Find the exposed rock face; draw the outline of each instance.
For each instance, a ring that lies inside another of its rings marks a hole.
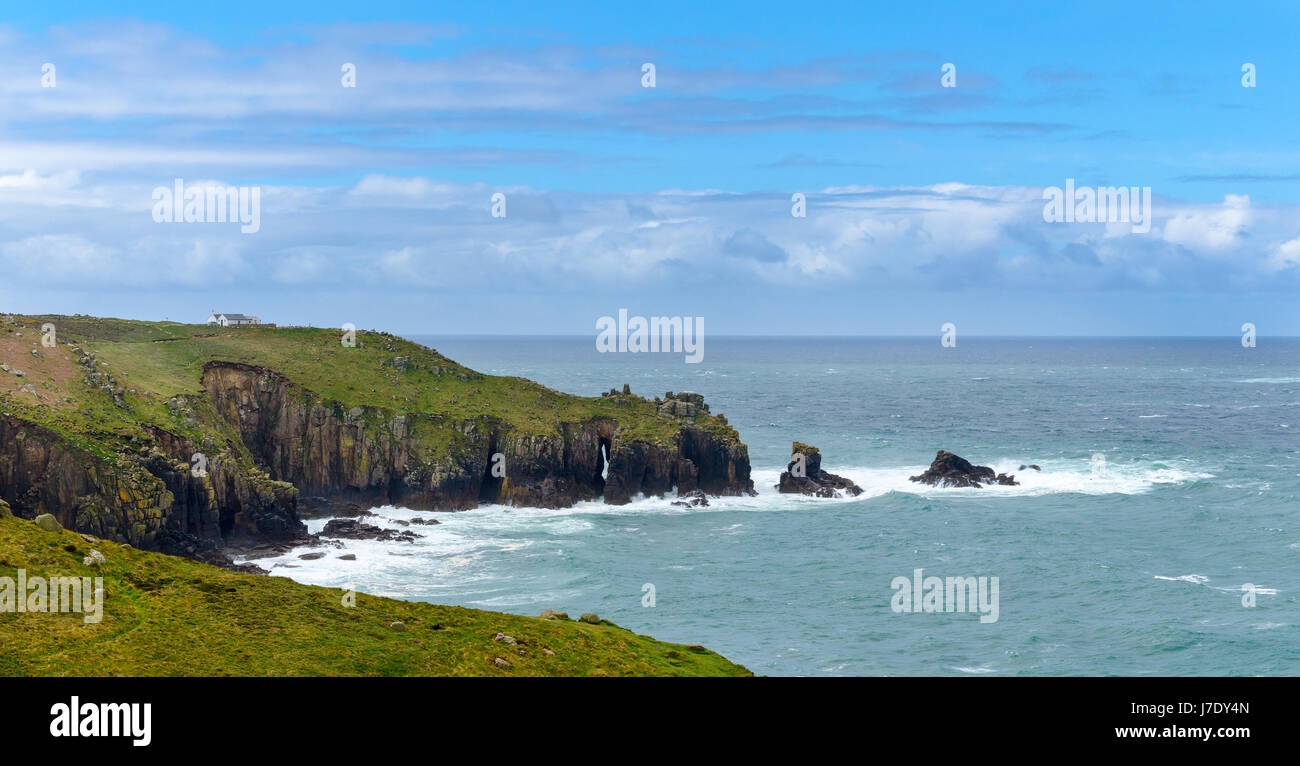
[[[176,432],[145,425],[112,454],[88,451],[78,440],[10,414],[0,413],[0,494],[15,515],[29,519],[48,512],[66,529],[236,569],[220,549],[307,539],[298,509],[299,492],[335,515],[363,514],[369,505],[396,504],[419,510],[459,510],[490,503],[559,508],[599,497],[612,504],[626,503],[638,494],[753,494],[747,449],[720,417],[704,427],[685,421],[666,444],[630,438],[614,416],[562,423],[554,434],[519,433],[494,418],[455,420],[443,416],[356,407],[344,411],[264,368],[214,361],[203,368],[203,395],[173,397],[164,403],[178,424]],[[90,354],[80,353],[90,387],[117,389]],[[683,394],[673,400],[682,417],[708,408],[697,394]],[[182,435],[215,427],[229,436],[202,436],[203,446]],[[493,455],[504,455],[505,476],[492,475]],[[192,463],[201,452],[204,470]]]
[[[845,493],[851,496],[860,495],[863,490],[849,479],[821,470],[821,456],[817,447],[795,441],[792,445],[792,460],[787,466],[787,470],[781,474],[777,487],[780,493],[795,493],[828,498],[838,497]]]
[[[670,446],[622,439],[615,418],[597,418],[581,423],[565,423],[556,435],[517,434],[492,419],[450,421],[444,417],[359,408],[344,412],[321,405],[271,371],[240,364],[208,363],[202,381],[219,413],[238,428],[244,443],[275,478],[292,483],[304,494],[360,503],[393,504],[419,510],[458,510],[492,502],[537,507],[566,507],[579,501],[600,498],[611,504],[627,504],[636,494],[664,495],[676,487],[680,494],[699,489],[714,495],[753,493],[746,446],[718,438],[704,429],[683,426]],[[424,442],[415,435],[434,429],[451,430],[453,442],[449,455],[429,456]],[[506,476],[494,479],[490,473],[493,454],[503,454]]]
[[[998,474],[989,466],[977,466],[954,454],[940,449],[928,470],[919,475],[910,477],[910,481],[936,486],[959,487],[980,487],[986,484],[1019,485],[1013,475]]]
[[[295,516],[296,491],[292,486],[237,467],[233,461],[219,455],[212,456],[206,474],[194,475],[187,460],[193,452],[182,438],[156,431],[157,445],[139,455],[119,454],[116,463],[83,451],[50,430],[13,417],[0,415],[0,488],[19,517],[33,519],[44,512],[52,515],[63,527],[109,539],[127,542],[136,547],[180,555],[230,568],[230,561],[217,550],[220,544],[239,537],[291,539],[305,535],[305,527]],[[184,458],[165,455],[158,447],[184,454]]]

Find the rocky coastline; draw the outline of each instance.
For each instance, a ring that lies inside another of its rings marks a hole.
[[[392,356],[405,341],[380,335],[382,373],[401,385],[404,376],[425,375],[436,391],[451,376],[462,389],[491,384],[554,398],[571,409],[598,402],[597,414],[568,419],[559,411],[552,426],[532,426],[515,413],[427,411],[399,406],[385,407],[336,401],[266,365],[217,359],[204,362],[199,373],[202,393],[170,396],[163,403],[169,424],[135,414],[157,402],[148,393],[128,388],[102,357],[69,342],[42,355],[53,361],[61,351],[84,377],[81,395],[126,424],[105,435],[104,416],[90,408],[71,414],[41,402],[29,407],[0,390],[0,494],[20,518],[52,514],[66,528],[131,545],[236,569],[227,554],[311,542],[303,518],[363,516],[366,508],[388,504],[429,511],[457,511],[489,504],[558,508],[593,499],[620,506],[639,496],[680,496],[697,505],[709,496],[754,494],[747,448],[721,415],[713,415],[699,394],[671,392],[652,401],[623,388],[593,400],[546,391],[523,379],[490,379],[450,363],[421,365],[414,353]],[[71,419],[81,430],[63,426]]]

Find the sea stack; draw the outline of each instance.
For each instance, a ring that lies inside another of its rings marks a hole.
[[[926,471],[919,475],[910,477],[910,481],[943,487],[980,487],[986,484],[995,484],[1013,486],[1019,484],[1012,475],[996,473],[992,467],[974,465],[959,456],[944,450],[939,450],[934,460]]]
[[[777,488],[780,493],[795,493],[827,498],[840,497],[842,492],[852,496],[860,495],[863,490],[850,480],[821,470],[821,456],[818,448],[795,441],[792,445],[792,457],[786,471],[781,474]]]

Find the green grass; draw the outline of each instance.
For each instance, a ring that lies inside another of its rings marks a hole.
[[[188,560],[126,548],[107,541],[88,543],[74,532],[48,533],[27,520],[0,517],[0,577],[16,578],[19,567],[31,576],[103,576],[105,593],[102,623],[85,625],[81,614],[0,613],[0,675],[55,676],[286,676],[319,675],[619,676],[631,675],[748,676],[749,671],[710,651],[657,641],[605,622],[593,625],[357,595],[355,607],[343,606],[343,591],[299,584],[284,578],[233,573]],[[97,569],[81,563],[92,548],[105,554],[108,563]],[[493,640],[498,631],[520,640],[518,647]],[[402,633],[388,627],[397,620],[409,628]],[[495,665],[497,656],[512,663],[508,670]]]
[[[94,352],[102,367],[125,391],[126,410],[114,405],[111,396],[76,382],[56,395],[72,399],[72,407],[60,412],[10,396],[4,406],[67,436],[85,448],[84,441],[101,442],[101,448],[87,447],[96,454],[121,451],[124,438],[146,423],[195,438],[222,428],[220,423],[200,411],[197,424],[185,424],[166,408],[168,398],[200,396],[203,365],[211,361],[236,362],[266,368],[288,379],[305,398],[342,409],[360,407],[374,410],[375,423],[386,422],[392,413],[427,414],[457,421],[495,420],[523,435],[557,434],[562,423],[583,423],[598,418],[616,418],[622,440],[669,444],[684,423],[660,415],[652,401],[636,396],[584,397],[562,393],[523,378],[480,374],[426,347],[386,333],[357,331],[355,347],[343,346],[341,330],[317,328],[233,328],[87,317],[19,316],[25,337],[34,337],[41,323],[55,323],[60,343]],[[737,442],[740,436],[720,418],[701,412],[691,424]],[[435,446],[446,447],[450,437],[430,434]]]

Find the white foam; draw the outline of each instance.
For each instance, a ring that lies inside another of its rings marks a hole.
[[[607,528],[610,516],[629,520],[617,526],[625,534],[636,534],[646,516],[680,516],[729,512],[788,513],[868,500],[893,492],[929,497],[1020,497],[1062,493],[1099,494],[1140,494],[1156,487],[1208,478],[1211,474],[1154,463],[1110,464],[1105,470],[1093,473],[1087,460],[1041,462],[1042,471],[1018,470],[1021,460],[995,461],[995,471],[1015,474],[1021,485],[972,488],[932,487],[909,481],[908,477],[922,472],[926,466],[832,468],[833,472],[847,477],[865,489],[860,497],[818,498],[777,492],[776,485],[783,467],[754,469],[755,497],[710,497],[708,507],[673,506],[674,497],[638,497],[619,507],[596,499],[560,509],[526,508],[496,505],[456,512],[417,511],[393,506],[378,507],[360,521],[382,528],[414,532],[416,541],[340,540],[342,547],[300,547],[278,556],[251,560],[274,574],[306,583],[338,588],[350,583],[361,593],[436,600],[441,594],[482,588],[482,605],[506,595],[497,591],[531,592],[554,589],[540,583],[530,589],[505,577],[490,561],[504,552],[516,557],[565,556],[564,549],[580,545],[586,534],[600,526]],[[748,526],[732,520],[713,527],[715,534],[740,535]],[[308,520],[309,532],[320,532],[328,519]],[[306,552],[325,551],[323,559],[303,560],[298,556]],[[408,524],[415,517],[441,522],[436,525]],[[355,561],[338,558],[353,553]],[[562,603],[562,591],[552,601]]]
[[[974,667],[952,666],[951,669],[964,673],[978,675],[987,674],[997,672],[994,668],[983,666]]]
[[[1300,377],[1265,377],[1261,378],[1254,378],[1235,381],[1239,383],[1260,384],[1258,383],[1271,384],[1289,384],[1300,383]]]
[[[1173,577],[1162,576],[1156,575],[1154,579],[1170,581],[1181,581],[1196,584],[1204,584],[1210,582],[1207,576],[1199,574],[1189,574]]]
[[[1160,486],[1174,485],[1211,478],[1214,474],[1183,468],[1171,467],[1162,463],[1110,463],[1105,468],[1093,471],[1089,460],[1040,462],[1041,472],[1032,469],[1018,470],[1023,461],[1003,459],[994,462],[992,466],[996,472],[1014,475],[1019,484],[1015,486],[987,485],[977,488],[933,487],[910,481],[909,477],[922,473],[926,467],[862,468],[831,469],[831,472],[847,477],[863,488],[864,494],[857,499],[875,497],[891,492],[897,492],[931,497],[952,496],[1009,497],[1070,493],[1093,495],[1119,494],[1124,495],[1144,494]],[[756,485],[759,476],[766,472],[754,471]]]

